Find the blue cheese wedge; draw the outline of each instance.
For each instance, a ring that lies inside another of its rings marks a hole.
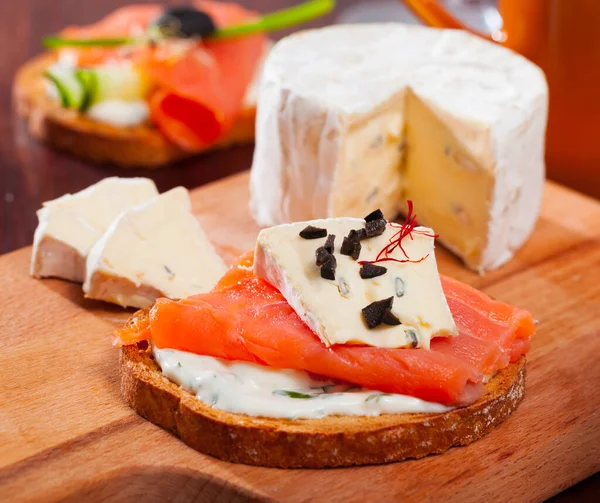
[[[191,210],[189,195],[186,189],[179,187],[167,192],[142,205],[123,212],[94,246],[88,257],[85,282],[83,288],[86,297],[128,306],[143,308],[151,306],[158,297],[181,298],[209,291],[226,271],[226,266],[214,249]]]
[[[365,221],[357,218],[332,218],[282,225],[265,229],[259,234],[255,254],[255,274],[277,287],[303,321],[318,335],[325,345],[344,344],[360,344],[387,348],[406,347],[420,347],[428,349],[432,338],[457,335],[457,329],[443,293],[435,259],[433,230],[419,226],[407,237],[402,240],[402,247],[407,255],[398,247],[388,254],[389,258],[411,261],[402,263],[391,260],[376,263],[388,269],[384,274],[364,280],[360,273],[362,261],[373,261],[384,247],[400,232],[401,225],[387,223],[382,235],[360,240],[361,249],[358,260],[339,252],[344,239],[351,231],[365,228]],[[316,250],[325,245],[327,238],[304,239],[299,234],[309,225],[318,229],[326,229],[328,235],[335,235],[333,253],[336,262],[335,279],[326,279],[321,276],[321,269],[316,264]],[[369,328],[362,311],[369,304],[392,297],[391,313],[401,322],[395,325],[380,324],[374,328]]]
[[[105,232],[114,220],[125,210],[150,200],[159,195],[154,182],[145,178],[124,178],[113,177],[105,179],[90,187],[75,194],[69,194],[45,203],[37,213],[39,224],[35,231],[30,272],[34,277],[54,277],[82,283],[85,276],[85,262],[91,248]]]

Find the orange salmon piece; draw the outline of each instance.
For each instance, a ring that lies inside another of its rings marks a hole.
[[[155,18],[159,16],[165,6],[158,4],[149,4],[147,5],[132,5],[119,8],[96,23],[86,26],[71,26],[61,31],[61,36],[68,39],[91,39],[128,37],[142,34]],[[122,48],[116,47],[73,47],[68,49],[77,54],[78,65],[83,67],[100,65],[108,60],[124,58]]]
[[[236,39],[219,41],[209,41],[188,51],[181,59],[175,62],[157,57],[158,50],[146,54],[140,62],[159,88],[150,100],[151,116],[166,137],[188,151],[201,151],[228,133],[242,109],[244,98],[265,49],[267,39],[265,35],[256,34]],[[202,1],[194,3],[197,7],[209,13],[218,27],[245,23],[252,20],[257,15],[236,4]]]
[[[520,357],[528,352],[531,338],[535,331],[535,325],[532,315],[524,310],[492,299],[484,293],[449,277],[441,276],[442,285],[449,306],[460,332],[475,338],[492,342],[496,344],[500,350],[508,356],[511,362],[516,362]]]
[[[477,302],[477,307],[469,309],[467,304],[452,303],[460,335],[454,337],[433,339],[430,351],[419,349],[393,349],[357,346],[334,346],[328,349],[301,320],[277,290],[253,274],[251,253],[245,255],[222,279],[212,292],[191,297],[182,301],[161,300],[151,309],[150,322],[140,330],[140,337],[150,337],[155,347],[176,349],[231,360],[248,361],[278,368],[288,368],[302,370],[385,392],[405,394],[444,404],[462,405],[475,401],[483,392],[482,377],[508,366],[513,350],[520,355],[527,350],[520,341],[529,341],[535,330],[529,313],[493,300],[468,286],[454,280],[442,279],[448,299],[460,298],[463,291],[466,301]],[[474,327],[470,324],[479,323],[488,304],[493,322]],[[131,337],[118,335],[119,344],[127,344]]]
[[[197,42],[189,39],[166,41],[155,47],[144,45],[131,45],[119,47],[68,48],[77,54],[79,66],[97,66],[109,60],[125,59],[134,61],[149,78],[154,90],[149,99],[151,120],[168,139],[185,150],[196,152],[204,150],[229,132],[243,108],[243,101],[249,86],[254,77],[266,47],[267,37],[261,33],[230,40]],[[151,23],[161,14],[165,6],[158,4],[124,6],[95,24],[83,27],[69,27],[61,32],[62,37],[79,39],[134,37],[143,34]],[[241,24],[251,21],[257,14],[234,3],[203,0],[194,2],[195,7],[208,13],[218,27]]]

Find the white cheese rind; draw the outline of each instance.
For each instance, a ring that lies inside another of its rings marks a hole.
[[[167,192],[144,204],[123,212],[94,246],[87,259],[86,278],[83,288],[86,297],[116,303],[120,305],[143,308],[152,305],[157,297],[182,298],[209,291],[226,271],[226,266],[214,249],[191,210],[189,195],[186,189],[179,187]]]
[[[428,349],[431,337],[455,335],[457,330],[441,287],[434,251],[433,231],[419,226],[412,235],[414,239],[406,238],[401,242],[409,258],[414,261],[427,257],[418,263],[399,263],[390,261],[379,264],[387,268],[385,275],[370,279],[360,278],[360,263],[339,252],[344,237],[353,229],[364,228],[365,220],[352,218],[338,218],[288,224],[265,229],[258,236],[254,265],[256,274],[276,287],[300,317],[321,339],[327,346],[335,344],[363,344],[381,347],[404,347],[412,345],[413,339],[407,331],[417,332],[419,346]],[[325,238],[305,240],[298,233],[308,225],[323,228],[336,236],[334,253],[337,261],[335,280],[323,279],[315,262],[315,250],[325,243]],[[371,302],[394,297],[392,311],[403,323],[396,326],[382,325],[369,330],[360,311]],[[374,260],[379,252],[399,230],[399,226],[388,224],[384,233],[380,236],[361,241],[362,248],[359,260]],[[401,260],[407,258],[397,248],[390,256]]]
[[[85,260],[92,247],[119,214],[126,209],[152,199],[158,195],[154,182],[145,178],[122,178],[112,177],[107,178],[88,188],[75,194],[68,194],[55,200],[45,202],[42,208],[37,212],[39,224],[35,232],[30,273],[36,277],[54,277],[82,283],[85,276]]]
[[[407,90],[413,93],[444,123],[477,164],[476,169],[488,173],[493,180],[486,219],[481,251],[476,260],[467,261],[469,266],[481,271],[495,268],[509,259],[530,234],[539,212],[544,180],[544,140],[548,98],[547,85],[542,71],[520,55],[460,30],[443,30],[398,24],[336,26],[297,33],[276,44],[266,63],[258,104],[256,145],[251,175],[251,208],[257,222],[263,226],[334,216],[362,216],[366,206],[383,208],[389,216],[402,209],[403,180],[401,171],[402,153],[397,154],[397,180],[392,180],[394,158],[376,162],[367,153],[353,158],[352,145],[368,139],[351,127],[363,120],[373,120],[375,110],[387,102],[402,101]],[[381,134],[401,135],[407,119],[401,106],[396,106],[401,121],[381,126]],[[439,231],[441,241],[456,249],[435,222],[427,222]],[[401,137],[396,145],[401,152],[403,146]]]

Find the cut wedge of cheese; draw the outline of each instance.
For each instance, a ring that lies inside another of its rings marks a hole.
[[[528,237],[538,216],[544,181],[544,143],[548,95],[545,77],[539,68],[516,53],[462,31],[436,29],[396,24],[336,26],[297,33],[278,42],[268,57],[259,94],[255,151],[251,175],[251,207],[258,224],[265,226],[326,217],[361,216],[378,206],[389,216],[404,211],[406,200],[413,200],[420,223],[436,229],[442,243],[459,255],[469,267],[481,271],[492,269],[507,261]]]
[[[69,194],[45,203],[37,213],[39,223],[35,232],[30,273],[36,277],[54,277],[82,283],[85,277],[85,261],[92,247],[108,228],[116,217],[123,211],[153,198],[159,194],[153,181],[145,178],[124,178],[110,177],[75,194]]]
[[[376,266],[387,268],[384,273],[371,278],[361,277],[361,261],[374,261],[380,251],[391,242],[401,229],[400,225],[388,223],[382,235],[361,240],[358,260],[342,253],[342,244],[351,231],[365,228],[365,220],[353,218],[334,218],[276,226],[260,231],[255,252],[255,273],[278,289],[301,318],[321,339],[328,346],[336,344],[357,344],[384,347],[422,347],[428,349],[432,337],[456,335],[457,330],[442,289],[434,252],[434,233],[430,228],[418,227],[401,242],[406,256],[399,247],[389,254],[389,258],[411,262],[381,261]],[[304,239],[299,233],[309,225],[325,230],[335,236],[333,251],[336,265],[333,279],[322,278],[320,269],[316,264],[316,250],[326,244],[326,238]],[[369,329],[363,309],[375,302],[384,300],[390,304],[390,311],[398,320],[398,324],[381,323]]]
[[[182,187],[177,187],[139,206],[125,211],[117,218],[91,250],[87,259],[86,278],[83,287],[86,297],[114,303],[127,307],[145,308],[153,304],[158,297],[183,298],[210,290],[227,269],[223,261],[217,254],[192,212],[188,191]]]

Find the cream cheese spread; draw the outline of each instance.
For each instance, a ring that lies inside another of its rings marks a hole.
[[[254,416],[294,419],[307,418],[320,418],[331,415],[360,416],[377,416],[383,414],[422,413],[444,413],[452,408],[405,395],[384,393],[326,381],[317,381],[304,371],[276,369],[252,363],[231,361],[170,349],[153,348],[153,353],[165,377],[179,385],[205,403],[223,411]]]
[[[149,114],[149,108],[147,103],[143,100],[130,101],[115,99],[109,99],[100,102],[94,105],[87,111],[86,115],[97,121],[119,127],[130,127],[142,124],[148,120]]]

